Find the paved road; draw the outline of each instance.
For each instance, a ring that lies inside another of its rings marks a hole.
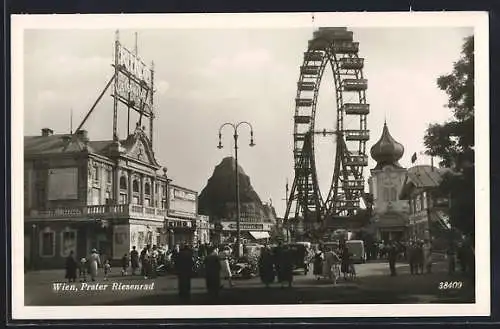
[[[312,274],[307,275],[299,274],[294,277],[293,288],[282,288],[276,283],[266,289],[257,278],[235,281],[235,287],[223,289],[219,300],[209,300],[206,292],[204,279],[198,278],[192,280],[192,296],[189,304],[260,304],[321,303],[416,303],[439,302],[474,302],[474,281],[459,274],[451,277],[445,272],[445,264],[440,263],[435,266],[433,274],[414,276],[409,275],[407,264],[398,264],[398,276],[390,277],[387,263],[378,262],[357,265],[357,278],[353,281],[341,281],[335,286],[325,280],[316,280]],[[97,282],[99,288],[109,285],[103,290],[90,290],[89,286],[76,285],[77,290],[54,291],[54,282],[63,282],[60,278],[64,277],[63,271],[39,271],[25,274],[25,304],[44,306],[77,305],[167,305],[182,304],[177,295],[177,279],[173,276],[160,277],[153,280],[139,277],[130,277],[112,276],[105,282],[101,277]],[[113,290],[113,285],[121,284],[154,284],[152,290],[131,291]],[[461,281],[463,286],[459,289],[438,290],[440,281]]]

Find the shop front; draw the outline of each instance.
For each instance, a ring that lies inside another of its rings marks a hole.
[[[269,243],[270,234],[272,227],[272,223],[249,223],[241,222],[240,227],[241,240],[242,244],[253,243]],[[221,225],[221,231],[222,243],[231,243],[236,241],[237,233],[237,223],[232,221],[224,221],[220,223]]]

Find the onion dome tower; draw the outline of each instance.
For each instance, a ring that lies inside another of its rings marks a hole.
[[[373,145],[370,152],[371,156],[377,163],[375,170],[379,170],[388,165],[393,166],[397,168],[402,168],[398,161],[401,159],[404,153],[404,146],[398,142],[393,138],[389,132],[386,122],[384,122],[383,132],[378,142]]]

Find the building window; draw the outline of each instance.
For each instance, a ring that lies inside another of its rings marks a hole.
[[[145,198],[144,201],[144,205],[146,206],[150,206],[150,199],[149,198]]]
[[[109,169],[106,170],[107,176],[107,183],[111,184],[112,182],[112,171]]]
[[[61,232],[61,256],[63,257],[67,257],[69,256],[71,251],[76,252],[77,244],[77,231],[72,229],[66,229]]]
[[[128,202],[128,198],[126,193],[120,193],[120,204],[127,204]]]
[[[92,177],[94,181],[99,181],[99,169],[97,165],[94,165],[92,169]]]
[[[99,188],[93,188],[92,191],[92,205],[99,205],[100,203],[100,192],[101,192]]]
[[[110,192],[106,191],[105,196],[105,204],[108,205],[112,204],[112,200],[110,194]]]
[[[145,194],[147,195],[151,195],[150,185],[149,183],[145,183]]]
[[[134,196],[133,199],[133,204],[139,204],[139,197],[138,196]]]
[[[135,193],[139,193],[139,184],[137,180],[134,180],[133,183],[133,192]]]
[[[120,179],[120,189],[123,190],[127,190],[127,180],[125,176],[121,176]]]
[[[49,228],[45,228],[41,233],[40,231],[40,256],[43,257],[54,257],[55,255],[55,232]]]

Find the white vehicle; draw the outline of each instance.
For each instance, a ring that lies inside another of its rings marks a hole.
[[[360,240],[350,240],[346,241],[346,247],[347,247],[349,252],[352,254],[351,258],[354,263],[365,263],[366,259],[366,254],[364,245],[364,241]]]

